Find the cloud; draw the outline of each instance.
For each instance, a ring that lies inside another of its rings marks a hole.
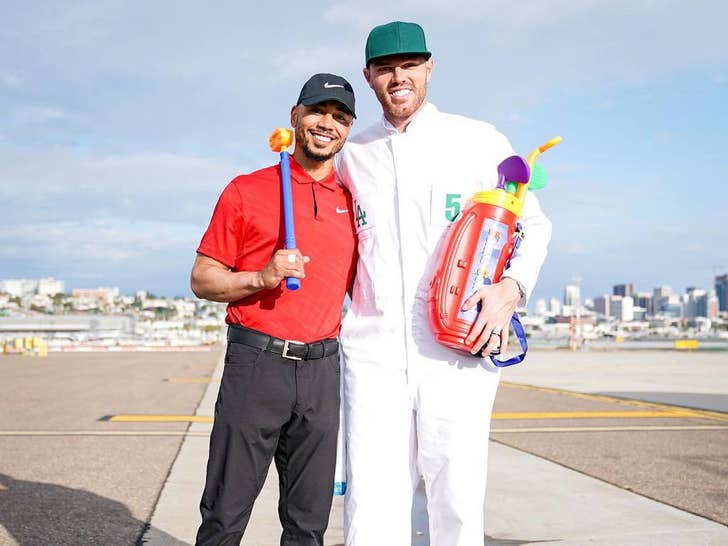
[[[361,53],[360,49],[352,46],[320,46],[322,47],[290,49],[273,57],[272,61],[275,68],[275,73],[281,79],[297,79],[306,78],[313,74],[323,71],[333,73],[345,71],[351,67],[352,60],[357,58]]]
[[[713,70],[714,63],[728,61],[728,40],[722,24],[728,14],[728,6],[722,2],[708,0],[688,3],[678,1],[588,0],[577,2],[570,0],[522,0],[516,5],[506,0],[449,0],[406,0],[395,5],[387,0],[371,0],[364,11],[353,1],[336,3],[324,11],[322,20],[368,30],[373,25],[397,19],[420,22],[425,29],[430,47],[436,56],[445,49],[469,49],[471,57],[486,59],[491,74],[505,70],[537,73],[542,82],[564,79],[608,85],[611,77],[618,77],[620,82],[639,82],[652,77],[687,69]]]
[[[95,155],[73,150],[40,151],[6,147],[0,147],[0,201],[5,210],[0,219],[0,224],[28,221],[61,221],[70,218],[102,218],[107,216],[146,221],[187,222],[203,222],[210,213],[222,188],[239,172],[244,172],[231,165],[210,159],[167,153],[152,153],[125,155]]]
[[[20,76],[10,73],[0,75],[0,86],[5,88],[12,89],[18,88],[22,86],[24,82]]]
[[[0,110],[9,114],[0,118],[0,233],[15,233],[15,239],[4,238],[0,271],[60,268],[46,273],[80,277],[105,271],[112,280],[124,275],[138,286],[155,276],[164,287],[163,269],[176,265],[185,277],[191,249],[203,231],[222,186],[236,174],[274,162],[266,145],[268,131],[284,123],[304,79],[314,72],[333,71],[349,77],[357,92],[362,127],[380,115],[380,108],[361,76],[365,36],[373,25],[396,19],[421,22],[437,62],[429,97],[443,109],[496,122],[515,142],[534,143],[548,126],[563,130],[567,142],[546,166],[554,166],[554,184],[543,195],[544,207],[555,222],[554,245],[543,277],[568,278],[570,268],[581,268],[597,279],[624,274],[624,263],[634,258],[645,263],[628,266],[674,284],[675,262],[705,264],[707,255],[725,263],[726,255],[708,235],[704,248],[677,260],[674,248],[655,235],[664,224],[652,217],[644,226],[624,227],[612,220],[659,213],[671,219],[679,217],[709,233],[721,233],[721,227],[702,219],[722,216],[725,199],[716,190],[707,201],[666,190],[682,161],[719,173],[725,132],[714,122],[725,113],[718,101],[702,100],[725,89],[728,61],[727,4],[715,1],[639,0],[525,0],[515,3],[504,0],[371,0],[366,3],[324,1],[286,6],[260,3],[253,14],[245,3],[156,2],[101,0],[97,2],[7,2],[0,31]],[[103,263],[82,262],[81,269],[61,256],[101,256]],[[655,100],[635,100],[638,91],[654,95]],[[687,166],[680,175],[685,182],[694,178]],[[659,163],[649,152],[661,148]]]
[[[65,280],[69,288],[100,284],[120,287],[125,294],[140,289],[151,289],[158,293],[168,295],[189,294],[188,273],[203,230],[197,225],[150,221],[137,222],[122,218],[103,218],[105,219],[15,224],[0,230],[0,278],[36,278],[51,276]]]
[[[22,123],[41,124],[61,120],[67,120],[73,117],[70,113],[59,108],[48,106],[29,106],[19,109],[16,113],[16,119]]]
[[[23,260],[35,254],[43,256],[43,262],[60,263],[72,262],[81,268],[116,265],[122,263],[126,265],[170,248],[184,246],[193,250],[195,242],[201,235],[197,226],[159,222],[131,222],[123,218],[106,218],[97,220],[17,224],[4,228],[0,237],[0,259]],[[31,254],[27,249],[33,249]]]
[[[0,146],[0,277],[34,278],[51,275],[66,280],[69,287],[83,286],[92,281],[121,287],[127,293],[143,288],[170,295],[188,293],[187,276],[195,251],[221,190],[239,171],[234,166],[215,160],[170,153],[153,153],[122,155],[98,155],[85,151],[67,149],[43,151]]]

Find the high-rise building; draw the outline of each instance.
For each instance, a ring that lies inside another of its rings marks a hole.
[[[711,292],[707,300],[707,317],[712,320],[718,319],[719,309],[719,302],[715,292]]]
[[[667,298],[662,307],[661,313],[667,317],[676,318],[682,318],[684,315],[684,305],[683,301],[681,297],[676,295],[672,295]]]
[[[619,296],[612,296],[610,303],[611,316],[616,318],[622,322],[628,322],[634,320],[633,298],[629,296],[625,297]]]
[[[715,281],[715,289],[717,300],[718,298],[719,311],[728,311],[728,273],[720,275],[716,275],[714,279]]]
[[[594,301],[594,310],[598,315],[609,316],[611,315],[610,308],[611,296],[607,295],[603,295],[595,298]]]
[[[708,295],[706,291],[692,287],[688,287],[686,291],[686,297],[683,303],[683,313],[684,317],[689,319],[699,317],[708,317]]]
[[[563,301],[564,305],[575,306],[579,304],[580,298],[580,289],[579,285],[566,285],[564,291],[564,297]]]
[[[639,292],[633,296],[635,306],[645,309],[646,313],[651,313],[652,303],[652,295],[648,292]]]
[[[623,284],[613,285],[613,295],[617,296],[628,297],[634,297],[634,287],[633,283],[627,283]]]
[[[666,311],[672,294],[672,290],[670,286],[662,286],[654,289],[653,294],[651,312],[652,315],[664,314]]]

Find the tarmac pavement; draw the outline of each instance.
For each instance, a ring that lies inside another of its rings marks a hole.
[[[728,526],[656,501],[548,460],[496,442],[491,442],[486,507],[486,545],[554,544],[565,545],[728,545]],[[526,363],[503,371],[503,381],[547,388],[564,389],[585,393],[610,393],[619,397],[682,405],[716,411],[726,411],[728,392],[728,357],[725,353],[701,354],[699,359],[688,354],[635,352],[630,356],[601,353],[571,353],[540,351],[531,353]],[[198,503],[203,487],[210,423],[192,423],[161,493],[142,543],[153,546],[192,544],[199,521]],[[274,546],[279,544],[280,526],[277,517],[277,477],[274,466],[257,501],[242,544],[254,546]],[[426,502],[420,487],[413,511],[413,546],[428,545]],[[343,498],[335,497],[326,544],[334,546],[343,544]],[[212,416],[222,368],[220,361],[197,411],[200,416]],[[713,433],[724,439],[728,431],[725,420],[713,421]],[[719,490],[728,491],[728,477],[720,470]],[[382,546],[408,546],[387,543],[386,529],[382,529]]]

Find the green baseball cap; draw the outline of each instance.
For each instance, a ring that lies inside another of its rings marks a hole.
[[[387,56],[402,54],[417,54],[429,59],[431,55],[427,48],[423,29],[416,23],[396,21],[372,28],[368,36],[365,49],[366,66],[375,59]]]

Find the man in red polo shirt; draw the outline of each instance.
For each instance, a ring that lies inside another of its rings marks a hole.
[[[355,273],[355,236],[350,195],[335,182],[332,157],[342,148],[355,117],[355,101],[352,86],[340,76],[317,73],[306,82],[291,113],[291,124],[295,129],[295,146],[290,165],[297,249],[285,250],[279,164],[233,179],[221,194],[208,228],[201,241],[191,275],[192,290],[199,298],[227,302],[228,344],[210,444],[206,483],[200,506],[203,521],[197,535],[197,545],[239,544],[273,457],[280,479],[279,515],[283,529],[281,545],[322,545],[332,501],[339,416],[339,371],[338,339],[343,299]],[[288,291],[282,281],[286,276],[302,279],[298,291]]]

